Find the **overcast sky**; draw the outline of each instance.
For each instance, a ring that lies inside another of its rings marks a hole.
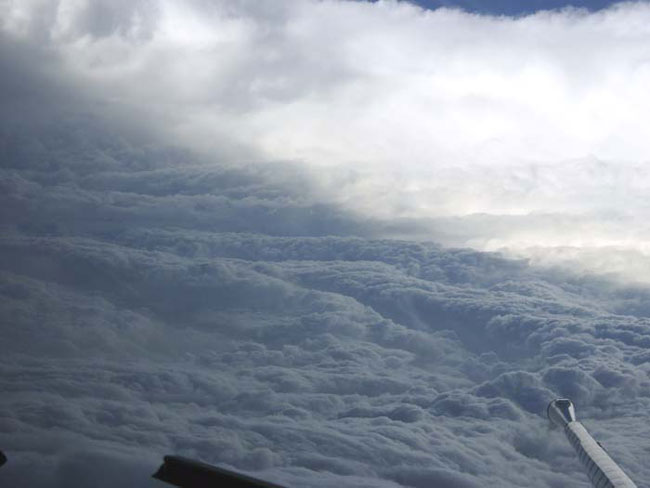
[[[164,454],[175,453],[248,472],[291,486],[540,486],[589,486],[565,438],[548,428],[543,409],[554,396],[571,396],[579,414],[636,481],[647,479],[650,341],[650,261],[648,205],[650,139],[644,124],[650,109],[650,3],[580,4],[565,8],[555,3],[467,2],[436,9],[433,3],[286,0],[160,1],[27,0],[0,3],[0,446],[11,458],[0,479],[14,486],[142,486]]]

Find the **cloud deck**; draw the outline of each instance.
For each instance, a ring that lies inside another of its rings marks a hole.
[[[375,141],[399,139],[400,132],[382,138],[364,125],[378,107],[363,101],[383,99],[396,58],[368,73],[358,55],[374,56],[379,50],[338,51],[348,45],[318,45],[321,57],[339,60],[291,78],[295,85],[275,84],[289,68],[269,48],[261,59],[236,58],[240,47],[266,43],[295,53],[298,66],[312,63],[313,31],[337,24],[340,39],[359,31],[362,47],[392,36],[395,45],[421,50],[406,33],[431,44],[431,26],[456,25],[458,55],[477,71],[470,33],[560,31],[573,40],[578,33],[611,32],[634,12],[647,15],[647,4],[630,4],[590,16],[570,11],[515,20],[484,18],[447,10],[429,13],[403,3],[325,2],[287,2],[273,11],[242,1],[225,18],[218,8],[205,17],[225,29],[213,31],[197,20],[198,3],[188,10],[164,1],[196,35],[185,38],[164,11],[146,14],[146,3],[97,3],[85,10],[40,10],[29,1],[4,19],[0,52],[1,83],[0,156],[0,446],[10,457],[0,476],[8,486],[144,486],[163,454],[173,453],[235,468],[289,486],[333,486],[368,487],[589,486],[563,437],[549,431],[544,409],[551,397],[568,396],[578,405],[584,422],[634,480],[648,479],[646,418],[650,405],[650,293],[646,288],[482,252],[404,239],[381,239],[385,234],[428,234],[430,221],[349,208],[360,196],[379,205],[386,180],[373,181]],[[576,175],[588,168],[612,178],[573,188],[539,167],[460,168],[458,173],[437,170],[442,186],[468,178],[456,197],[477,195],[495,179],[513,184],[516,196],[538,183],[546,203],[554,201],[553,189],[578,188],[562,203],[576,202],[577,213],[565,212],[565,229],[615,210],[638,217],[646,172],[638,165],[625,166],[625,179],[596,158],[560,174]],[[453,209],[443,230],[462,241],[498,234],[506,240],[509,223],[527,219],[502,213],[462,215],[447,192],[434,201]],[[166,42],[197,55],[183,60],[200,66],[212,41],[222,48],[223,72],[189,70],[186,91],[159,74],[175,63],[164,63]],[[396,208],[420,208],[421,201],[403,198],[422,167],[391,145],[386,152],[408,169]],[[321,169],[310,161],[342,154],[363,154],[358,173]],[[620,196],[629,176],[640,184],[624,199],[593,206],[598,188],[614,188],[608,195]],[[351,94],[364,114],[337,146]],[[648,142],[629,131],[636,147],[605,138],[599,141],[617,157]],[[213,154],[180,148],[212,128]],[[608,54],[647,34],[635,24],[607,47]],[[533,212],[522,226],[534,227],[553,218]],[[520,57],[510,51],[495,67],[505,69]],[[648,71],[634,70],[633,95]],[[461,96],[470,106],[461,118],[485,105]],[[411,89],[423,81],[407,65]],[[302,126],[304,138],[291,140],[285,135]],[[643,231],[630,240],[638,252]],[[373,90],[367,98],[360,97],[370,79]],[[484,145],[481,154],[503,154]],[[421,112],[413,112],[413,124],[422,123]],[[302,113],[316,114],[304,127]],[[250,38],[252,25],[266,27]],[[331,142],[335,153],[318,152]],[[396,90],[397,103],[409,92]],[[369,153],[354,151],[368,143]]]

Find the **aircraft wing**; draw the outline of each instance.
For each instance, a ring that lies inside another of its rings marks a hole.
[[[222,487],[233,488],[285,488],[281,486],[200,462],[178,456],[165,456],[163,464],[152,477],[165,482],[183,488],[218,488]]]

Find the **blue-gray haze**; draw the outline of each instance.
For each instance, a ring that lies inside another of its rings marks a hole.
[[[44,75],[32,46],[0,40],[0,447],[11,460],[0,471],[0,486],[53,487],[161,486],[149,478],[164,454],[174,453],[247,472],[293,487],[542,487],[589,486],[565,438],[550,428],[543,412],[550,398],[571,396],[584,423],[640,485],[649,477],[650,345],[650,291],[556,269],[537,269],[526,262],[466,249],[447,249],[433,243],[378,238],[396,226],[417,228],[418,222],[366,218],[319,199],[310,174],[297,162],[265,161],[233,164],[169,144],[120,115],[110,114],[72,86]]]
[[[413,3],[428,9],[433,9],[441,7],[454,8],[460,8],[472,12],[494,15],[524,15],[543,10],[570,8],[582,8],[592,10],[599,10],[607,7],[617,2],[610,0],[572,0],[568,1],[564,0],[413,0]]]

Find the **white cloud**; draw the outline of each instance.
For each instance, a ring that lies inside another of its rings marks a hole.
[[[510,231],[483,223],[484,232],[449,243],[537,256],[539,249],[556,249],[546,255],[555,256],[564,248],[586,248],[575,254],[587,270],[594,265],[593,252],[613,261],[636,252],[647,267],[647,205],[649,140],[645,132],[645,119],[650,107],[650,50],[650,7],[646,2],[622,3],[596,13],[572,9],[539,13],[520,18],[480,16],[447,9],[426,11],[404,2],[286,1],[272,6],[247,1],[183,2],[44,1],[7,2],[2,15],[4,34],[36,44],[61,60],[51,68],[87,90],[103,112],[113,107],[196,149],[200,148],[234,163],[246,160],[298,160],[310,167],[328,199],[368,216],[421,218],[460,217],[477,214],[526,216],[532,226],[509,223]],[[537,214],[580,220],[579,231],[566,233],[561,223],[543,224]],[[633,262],[603,270],[619,272],[628,279],[643,279]],[[435,240],[457,231],[438,222]],[[611,248],[623,251],[611,258]]]
[[[532,15],[519,19],[484,17],[451,10],[424,11],[408,4],[388,1],[378,3],[289,1],[272,10],[255,2],[176,2],[168,0],[155,7],[148,3],[81,2],[63,1],[44,9],[39,2],[11,3],[5,10],[4,31],[29,39],[36,25],[46,28],[39,36],[62,57],[71,73],[110,91],[104,97],[120,99],[129,104],[152,104],[170,114],[169,124],[179,130],[183,126],[204,136],[217,128],[247,139],[271,158],[302,158],[308,162],[329,164],[348,163],[438,167],[450,164],[516,165],[528,161],[557,161],[591,155],[610,160],[640,161],[648,152],[648,143],[639,124],[648,106],[647,24],[650,8],[644,3],[623,4],[596,14],[573,10]]]

